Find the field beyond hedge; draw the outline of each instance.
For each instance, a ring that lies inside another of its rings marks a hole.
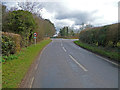
[[[39,43],[35,45],[32,45],[26,48],[21,49],[23,50],[18,54],[18,59],[15,59],[7,61],[6,62],[2,64],[2,88],[17,88],[21,81],[24,77],[30,66],[32,64],[36,57],[39,53],[45,46],[51,42],[51,41],[49,38],[48,40],[44,40]]]

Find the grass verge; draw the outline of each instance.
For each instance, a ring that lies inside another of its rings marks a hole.
[[[74,41],[75,44],[83,48],[98,54],[105,57],[110,58],[112,60],[119,61],[120,63],[120,57],[117,50],[116,52],[114,51],[115,52],[107,50],[106,50],[102,48],[96,47],[98,46],[94,46],[84,43],[83,43],[79,41]]]
[[[23,48],[21,52],[18,54],[18,58],[13,60],[10,60],[5,63],[2,64],[2,88],[17,88],[19,85],[21,81],[24,77],[30,66],[32,64],[36,57],[39,53],[45,46],[51,42],[51,41],[49,38],[48,40],[44,40],[39,43],[35,45],[32,45],[26,48]]]

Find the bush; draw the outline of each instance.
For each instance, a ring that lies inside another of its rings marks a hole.
[[[15,55],[12,55],[8,56],[3,56],[2,58],[2,62],[5,62],[9,60],[13,60],[18,58],[19,57]]]
[[[15,11],[9,12],[8,17],[6,17],[6,20],[3,24],[3,28],[4,26],[3,31],[16,33],[21,35],[22,39],[22,44],[21,44],[24,48],[24,46],[28,46],[30,42],[31,43],[33,40],[33,36],[32,38],[35,28],[36,28],[36,24],[34,19],[32,13],[28,12],[29,11],[17,10],[19,11]]]
[[[6,32],[2,32],[2,36],[4,36],[2,38],[6,37],[7,38],[11,39],[10,40],[14,42],[15,46],[14,52],[19,52],[21,48],[20,43],[21,45],[21,40],[22,40],[20,35],[18,34],[10,33]],[[4,42],[3,43],[4,45]]]
[[[4,35],[2,35],[2,55],[5,56],[9,56],[10,54],[14,54],[15,52],[15,44],[14,40],[13,42],[11,38]]]
[[[79,40],[85,43],[97,45],[95,46],[101,46],[106,47],[107,45],[107,47],[109,46],[112,47],[110,46],[114,47],[118,47],[118,45],[117,45],[120,40],[119,38],[120,36],[120,32],[119,34],[120,30],[119,28],[118,30],[118,24],[114,24],[105,26],[101,27],[98,27],[86,29],[80,32]]]

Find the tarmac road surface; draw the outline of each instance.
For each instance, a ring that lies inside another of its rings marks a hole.
[[[79,47],[72,42],[75,40],[69,39],[52,39],[52,42],[48,45],[45,48],[41,53],[39,62],[36,66],[35,68],[36,70],[34,77],[32,78],[31,87],[34,88],[118,88],[118,70],[117,65],[111,62],[108,62],[107,59],[103,58],[84,49]]]

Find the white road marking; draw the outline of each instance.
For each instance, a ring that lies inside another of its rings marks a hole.
[[[65,52],[66,52],[66,49],[63,47],[62,47]]]
[[[37,70],[38,64],[37,64],[35,68],[35,70]]]
[[[82,50],[85,50],[90,53],[95,55],[100,58],[104,60],[117,66],[120,66],[120,65],[107,59],[96,54],[92,52],[85,49]],[[80,46],[79,49],[81,49]]]
[[[117,66],[118,66],[118,64],[109,60],[97,55],[96,56],[104,60]]]
[[[33,80],[34,82],[34,76],[31,80],[30,88],[32,88]]]
[[[88,71],[86,68],[76,61],[73,57],[74,56],[69,55],[72,60],[81,67],[84,71]]]

